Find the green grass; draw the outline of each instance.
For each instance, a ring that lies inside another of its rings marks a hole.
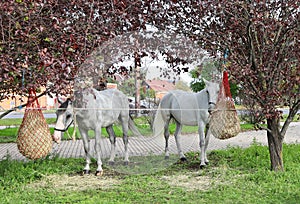
[[[208,156],[211,162],[207,168],[199,170],[199,156],[198,152],[187,153],[188,162],[184,163],[178,162],[171,165],[160,171],[142,175],[118,173],[107,166],[104,167],[104,176],[99,178],[93,176],[83,177],[78,175],[84,165],[84,159],[64,159],[56,158],[25,162],[8,160],[0,161],[0,203],[46,203],[251,203],[255,204],[268,203],[298,203],[300,199],[300,145],[284,145],[283,151],[285,171],[276,173],[269,170],[269,156],[267,147],[254,144],[249,148],[245,149],[237,148],[232,148],[210,152]],[[92,166],[93,171],[96,167],[94,162]]]
[[[0,130],[0,143],[9,142],[15,142],[18,132],[18,127],[11,127],[4,129]],[[137,126],[142,135],[151,135],[152,133],[151,129],[150,129],[149,125],[145,124],[137,124]],[[195,126],[184,126],[182,130],[183,135],[184,134],[193,133],[197,133],[199,127]],[[66,140],[71,139],[74,130],[73,126],[68,129],[69,136],[66,132],[64,135],[63,140]],[[122,135],[122,130],[120,125],[117,125],[113,127],[116,135],[117,137],[121,137]],[[252,130],[254,129],[252,124],[241,124],[241,127],[243,131]],[[170,124],[170,134],[174,134],[176,128],[175,124]],[[81,137],[78,129],[76,129],[75,139],[80,139]],[[105,128],[102,128],[102,133],[104,137],[107,137],[108,135]],[[89,136],[94,139],[94,133],[93,131],[89,131]],[[50,128],[50,133],[53,134],[55,128],[51,127]],[[129,132],[129,136],[133,136],[130,130]]]
[[[22,123],[22,119],[1,119],[0,122],[0,126],[7,126],[7,128],[0,130],[0,143],[9,142],[15,142],[17,137],[19,125]],[[136,117],[135,122],[139,130],[142,135],[151,135],[152,133],[151,129],[145,117],[140,117],[142,118],[137,118]],[[123,133],[122,134],[122,129],[120,124],[114,125],[114,130],[117,137],[121,137]],[[67,130],[69,134],[65,133],[63,138],[64,140],[71,139],[70,136],[72,136],[74,129],[75,128],[71,127]],[[197,127],[186,128],[185,126],[184,131],[189,132],[197,131]],[[48,124],[52,124],[56,123],[54,118],[49,118],[51,119],[46,119],[47,123]],[[81,137],[78,129],[76,129],[76,133],[75,135],[76,139],[80,139]],[[108,135],[105,128],[102,128],[102,133],[104,137],[107,137]],[[170,129],[172,133],[175,131],[175,124],[171,125]],[[92,139],[94,137],[94,133],[93,131],[89,131],[89,135]],[[52,135],[53,133],[55,128],[51,127],[49,128]],[[133,132],[129,131],[129,136],[131,136]]]
[[[0,119],[0,126],[17,126],[21,125],[22,121],[22,118],[18,118],[16,119]],[[48,124],[54,124],[56,120],[55,118],[46,118],[47,125]]]
[[[18,133],[18,127],[14,127],[12,128],[7,128],[0,130],[0,143],[5,143],[16,142],[16,140]],[[74,127],[71,127],[66,131],[70,134],[64,133],[63,140],[68,140],[73,138],[70,137],[72,137],[74,129]],[[114,130],[117,137],[121,137],[123,133],[122,134],[122,130],[120,126],[114,126]],[[151,129],[139,128],[142,135],[150,135],[151,133]],[[102,136],[104,137],[108,137],[108,134],[105,128],[102,128]],[[78,128],[76,130],[75,138],[77,139],[81,139],[81,137]],[[93,131],[89,131],[88,133],[90,137],[90,138],[94,138],[94,133]],[[50,132],[52,135],[54,131],[54,127],[50,127]],[[129,136],[132,136],[132,132],[130,131],[128,132]]]

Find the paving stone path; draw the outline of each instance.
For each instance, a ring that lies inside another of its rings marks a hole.
[[[217,149],[224,149],[230,146],[239,146],[244,148],[249,146],[255,141],[264,145],[267,145],[267,140],[266,131],[261,130],[259,131],[253,131],[243,132],[236,136],[236,137],[225,140],[220,140],[211,136],[210,142],[208,148],[209,151]],[[144,137],[129,137],[129,156],[142,156],[152,154],[163,154],[164,148],[164,138]],[[82,141],[78,140],[74,141],[70,140],[71,141],[64,141],[59,145],[53,143],[53,149],[51,154],[54,155],[65,158],[79,158],[84,157],[84,151]],[[8,157],[15,160],[26,160],[26,158],[19,153],[16,143],[7,143],[3,144],[0,144],[0,161]],[[189,134],[185,135],[182,135],[181,139],[182,143],[182,148],[184,152],[191,151],[199,151],[199,140],[197,134]],[[296,122],[291,124],[284,139],[284,143],[300,143],[300,122]],[[110,146],[109,139],[103,138],[101,141],[101,148],[102,158],[108,158],[109,156]],[[117,138],[117,157],[121,156],[122,158],[124,148],[123,143],[121,138]],[[177,153],[174,137],[172,135],[169,140],[170,146],[170,153]],[[92,148],[95,140],[91,140],[91,146]]]

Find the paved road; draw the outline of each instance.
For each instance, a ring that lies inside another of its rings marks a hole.
[[[259,131],[253,131],[243,132],[236,136],[236,137],[225,140],[221,140],[217,139],[212,136],[207,150],[224,149],[230,146],[249,147],[254,140],[259,143],[266,145],[267,141],[266,131],[261,130]],[[159,137],[131,137],[129,140],[129,152],[130,156],[140,156],[152,154],[163,154],[164,144],[164,139]],[[77,158],[84,157],[83,145],[81,140],[71,141],[64,141],[59,145],[53,143],[53,150],[51,154],[66,158]],[[22,160],[27,160],[19,152],[15,143],[10,143],[6,144],[0,144],[0,160],[6,159],[8,155],[11,159]],[[191,151],[199,151],[199,142],[198,135],[194,134],[182,135],[182,147],[184,152]],[[285,143],[300,143],[300,122],[295,123],[291,123],[284,140]],[[102,158],[107,158],[109,155],[110,146],[108,138],[103,138],[101,141]],[[123,144],[121,138],[117,138],[117,156],[123,156]],[[177,153],[174,137],[170,137],[170,149],[171,153]],[[94,139],[90,141],[94,144]]]
[[[10,113],[7,115],[2,118],[4,119],[18,119],[23,118],[24,114],[23,112],[13,112],[11,113]],[[56,114],[54,113],[43,113],[45,118],[56,118]],[[0,116],[2,113],[3,112],[0,112]]]
[[[4,117],[4,119],[11,118],[15,118],[13,119],[19,118],[23,118],[24,114],[25,113],[19,112],[13,112],[9,114]],[[56,118],[56,114],[54,113],[44,113],[44,117],[47,118]],[[283,112],[283,114],[288,114],[289,112],[289,110],[287,109],[281,109]],[[243,113],[248,111],[243,110],[237,110],[238,114],[243,114]],[[2,113],[3,112],[0,112],[0,116]],[[300,111],[297,112],[300,114]]]

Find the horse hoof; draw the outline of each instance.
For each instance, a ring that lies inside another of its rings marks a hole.
[[[124,165],[127,166],[129,165],[129,161],[124,161]]]
[[[111,166],[114,166],[115,162],[113,161],[109,161],[109,163],[107,163]]]
[[[200,165],[200,169],[204,169],[206,166],[207,165]]]
[[[103,171],[96,171],[95,176],[102,176],[103,175]]]
[[[186,157],[183,157],[179,159],[183,162],[186,162],[187,161]]]
[[[82,174],[83,172],[83,175],[89,175],[90,174],[90,170],[83,170]]]
[[[165,156],[165,160],[169,160],[170,157],[169,156]]]

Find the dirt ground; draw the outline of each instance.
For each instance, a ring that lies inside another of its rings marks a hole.
[[[90,189],[108,189],[113,188],[117,186],[122,185],[122,179],[115,176],[110,175],[106,175],[99,177],[92,175],[87,175],[83,176],[79,175],[51,175],[45,177],[41,180],[27,185],[27,188],[36,189],[40,189],[40,188],[52,190],[55,189],[55,190],[78,191],[84,191]],[[167,183],[172,186],[181,187],[187,190],[207,190],[211,187],[212,179],[207,176],[203,176],[199,175],[199,172],[190,172],[185,174],[166,176],[162,176],[161,179]]]

